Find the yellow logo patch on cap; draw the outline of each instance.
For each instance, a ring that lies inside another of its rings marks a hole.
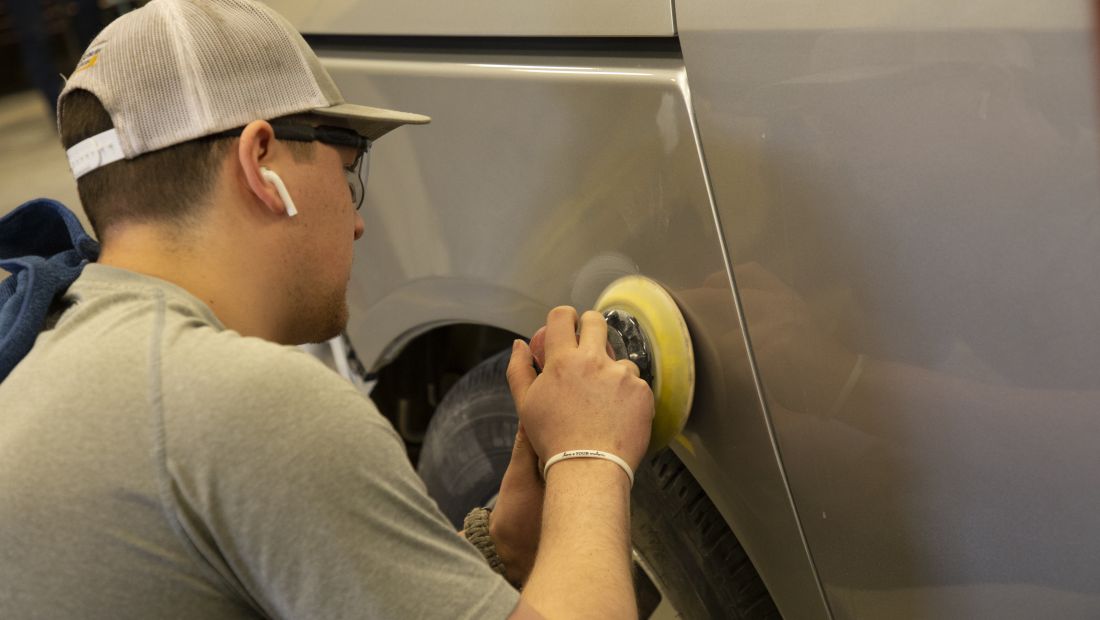
[[[84,60],[78,65],[74,71],[74,73],[79,73],[79,72],[92,67],[96,64],[98,57],[98,53]]]
[[[95,66],[97,62],[103,46],[99,45],[94,48],[88,49],[78,63],[73,73],[77,73]]]

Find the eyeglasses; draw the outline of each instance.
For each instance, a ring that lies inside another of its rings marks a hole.
[[[354,148],[357,155],[352,163],[343,167],[351,195],[352,202],[357,211],[361,208],[365,193],[365,178],[369,171],[370,150],[372,142],[351,129],[327,126],[314,127],[309,125],[277,122],[271,123],[276,138],[283,140],[309,142],[315,141],[330,145]],[[210,137],[239,137],[243,131],[243,127],[216,134]]]

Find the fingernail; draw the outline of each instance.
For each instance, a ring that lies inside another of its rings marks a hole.
[[[518,349],[522,341],[523,340],[517,339],[513,341],[513,346],[512,350],[514,351]]]

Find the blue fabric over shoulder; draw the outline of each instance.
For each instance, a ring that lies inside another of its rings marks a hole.
[[[86,233],[76,215],[59,202],[43,198],[26,202],[0,220],[0,267],[12,274],[0,284],[0,381],[4,380],[31,349],[46,320],[51,305],[57,296],[67,290],[88,262],[94,262],[99,256],[99,244]]]

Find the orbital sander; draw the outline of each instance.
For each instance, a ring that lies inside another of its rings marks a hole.
[[[651,456],[665,447],[682,431],[690,412],[694,393],[695,372],[693,348],[685,320],[673,298],[663,287],[651,279],[638,275],[628,275],[612,282],[597,299],[593,309],[603,314],[608,326],[608,340],[616,359],[629,359],[638,366],[641,376],[653,390],[655,410],[647,456]]]

